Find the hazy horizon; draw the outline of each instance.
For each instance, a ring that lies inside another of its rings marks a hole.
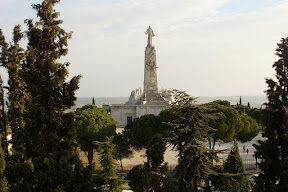
[[[196,100],[198,104],[200,104],[210,102],[217,100],[225,100],[229,101],[232,105],[236,105],[237,102],[239,102],[240,96],[208,96],[204,97],[200,97]],[[102,104],[124,104],[128,101],[129,97],[94,97],[95,103],[98,107],[102,107]],[[267,101],[267,100],[266,96],[254,96],[252,95],[248,96],[242,95],[244,96],[241,96],[242,103],[243,105],[247,105],[249,101],[251,106],[255,107],[260,108],[263,103]],[[92,103],[92,99],[93,97],[78,97],[75,103],[77,108],[87,104],[91,104]]]

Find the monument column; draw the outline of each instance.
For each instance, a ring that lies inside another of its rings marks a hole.
[[[152,100],[158,93],[157,73],[156,60],[156,53],[155,48],[152,44],[152,37],[155,36],[153,31],[151,27],[149,26],[150,27],[146,30],[145,34],[148,34],[148,39],[146,48],[145,52],[145,56],[144,75],[144,96],[146,100]]]

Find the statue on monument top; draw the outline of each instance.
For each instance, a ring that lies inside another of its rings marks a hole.
[[[148,43],[147,41],[148,44],[146,45],[150,46],[148,45],[152,46],[152,37],[154,37],[155,36],[153,31],[151,27],[149,26],[150,27],[146,30],[145,35],[149,34],[148,35]]]

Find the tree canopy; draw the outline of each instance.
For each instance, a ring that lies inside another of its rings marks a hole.
[[[210,145],[214,150],[215,142],[219,140],[225,142],[229,142],[235,138],[239,141],[244,142],[250,141],[258,134],[259,130],[257,122],[253,119],[244,113],[239,113],[234,107],[227,105],[227,102],[221,101],[216,101],[204,105],[212,109],[207,112],[215,117],[210,120],[209,124],[212,128],[216,130],[210,139],[211,139]],[[220,104],[225,102],[225,105]]]
[[[111,115],[107,113],[104,109],[98,107],[92,103],[76,109],[76,121],[75,121],[77,136],[77,142],[79,143],[81,150],[87,153],[86,155],[90,164],[94,163],[93,162],[93,151],[97,146],[95,141],[105,142],[107,137],[115,136],[116,130],[116,122]]]
[[[133,148],[138,149],[146,148],[148,145],[148,143],[153,136],[154,135],[162,132],[160,128],[160,123],[157,117],[157,116],[151,114],[147,114],[135,119],[125,127],[124,134],[129,140],[130,141]]]

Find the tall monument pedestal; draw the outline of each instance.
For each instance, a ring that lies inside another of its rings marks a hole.
[[[145,51],[144,76],[144,86],[143,93],[141,88],[132,91],[129,99],[127,103],[123,105],[119,104],[113,104],[105,105],[105,109],[111,112],[112,117],[117,121],[117,127],[124,127],[130,122],[134,119],[146,114],[152,114],[157,115],[163,110],[169,108],[171,103],[173,99],[169,90],[163,90],[159,91],[158,87],[157,76],[156,53],[155,47],[152,44],[152,39],[155,35],[151,27],[149,26],[145,33],[148,37],[147,45]]]

